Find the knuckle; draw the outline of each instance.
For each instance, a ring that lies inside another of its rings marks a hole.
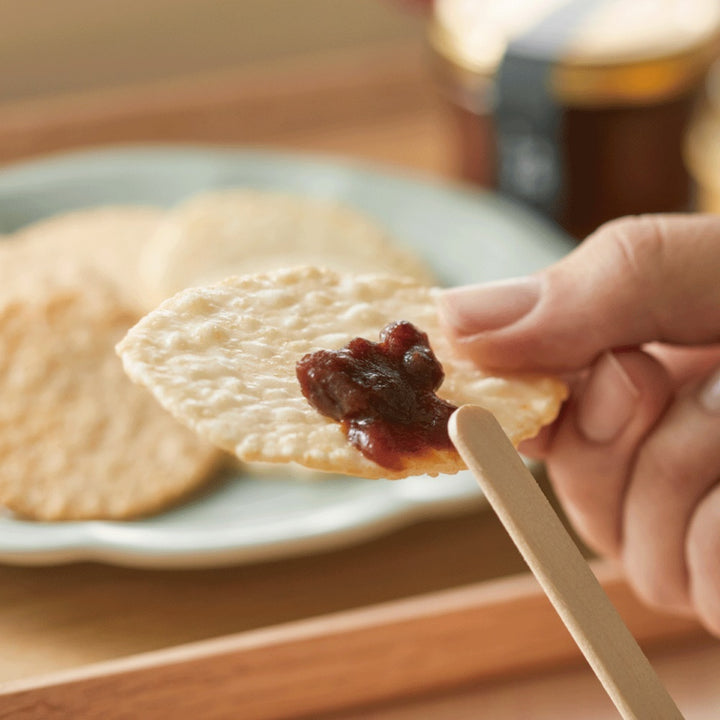
[[[623,218],[608,229],[609,241],[613,246],[617,254],[621,269],[625,271],[632,278],[645,284],[649,281],[648,274],[663,268],[664,264],[663,259],[666,254],[666,236],[662,229],[662,225],[659,219],[653,216],[638,216],[630,218]]]
[[[693,483],[693,469],[687,458],[687,448],[680,442],[674,443],[662,435],[651,435],[638,450],[633,469],[633,478],[625,497],[623,524],[623,561],[628,573],[630,583],[640,598],[652,607],[668,611],[687,610],[691,602],[685,546],[687,535],[687,520],[686,511]]]
[[[605,257],[607,267],[611,268],[615,277],[621,280],[623,286],[631,288],[637,304],[642,307],[645,320],[652,335],[658,335],[664,322],[663,311],[656,307],[658,298],[662,298],[667,286],[668,272],[673,272],[669,258],[671,250],[668,245],[668,238],[663,217],[650,215],[624,217],[611,221],[600,228],[592,239],[597,252]]]
[[[705,302],[700,300],[706,286],[717,287],[716,279],[710,272],[711,262],[704,263],[699,259],[705,257],[703,246],[692,238],[699,233],[699,224],[686,219],[662,215],[643,215],[623,218],[603,226],[598,232],[598,252],[604,255],[608,264],[627,287],[632,287],[633,301],[643,315],[643,331],[651,339],[663,340],[671,336],[675,342],[696,342],[698,319],[698,304],[712,313],[717,301]],[[706,256],[712,258],[712,252]]]
[[[654,497],[653,503],[673,504],[671,499],[682,484],[680,462],[642,448],[635,470],[634,480],[625,499],[623,526],[623,540],[622,559],[631,585],[639,598],[649,606],[661,610],[673,610],[687,604],[688,598],[683,568],[678,565],[677,559],[682,553],[682,536],[673,539],[676,529],[663,527],[661,518],[667,518],[667,512],[654,512],[647,509],[648,497]]]
[[[719,482],[715,489],[714,495],[709,496],[716,502],[703,502],[696,511],[691,521],[686,540],[686,550],[690,575],[690,584],[693,603],[702,622],[711,632],[720,637],[720,568],[717,563],[720,558],[720,495],[717,491],[720,487]]]
[[[666,503],[673,503],[683,500],[688,491],[690,477],[692,470],[688,461],[686,449],[671,442],[660,442],[654,437],[650,437],[643,445],[638,454],[635,466],[635,472],[636,476],[647,479],[643,482],[643,490],[646,494],[651,493],[657,498],[661,496]],[[656,532],[662,532],[664,528],[658,527]]]
[[[601,236],[611,236],[619,232],[624,232],[627,227],[632,227],[637,222],[638,216],[625,216],[613,219],[601,224],[589,239],[595,241],[596,237]]]
[[[609,248],[618,263],[619,271],[645,284],[652,279],[652,275],[662,275],[666,264],[668,238],[663,217],[655,215],[638,215],[625,217],[613,220],[600,227],[593,240],[596,243],[603,243]]]
[[[679,587],[671,575],[665,572],[661,565],[654,563],[648,563],[647,559],[638,560],[625,547],[623,555],[623,561],[628,581],[636,594],[647,606],[663,611],[676,611],[686,606],[685,588]]]
[[[575,464],[551,452],[546,457],[545,462],[554,489],[568,518],[577,534],[590,549],[603,556],[619,557],[621,549],[621,513],[619,497],[608,489],[608,484],[585,482],[586,476],[578,472]],[[610,467],[604,474],[602,467],[597,466],[593,469],[607,478],[614,472]]]
[[[696,512],[691,522],[687,539],[689,552],[704,564],[706,569],[712,569],[717,572],[717,561],[720,556],[720,526],[716,517],[712,516],[701,506]]]

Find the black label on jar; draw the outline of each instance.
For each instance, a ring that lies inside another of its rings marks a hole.
[[[498,186],[501,191],[530,205],[551,218],[557,215],[562,201],[564,182],[563,173],[562,110],[553,96],[550,83],[552,68],[572,35],[573,31],[586,15],[605,0],[570,0],[552,12],[524,34],[510,41],[497,72],[496,81],[495,118],[498,148]]]

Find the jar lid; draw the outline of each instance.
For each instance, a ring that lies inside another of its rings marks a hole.
[[[434,16],[430,31],[430,41],[436,52],[462,75],[493,76],[509,45],[529,59],[552,64],[551,83],[554,95],[568,104],[589,104],[615,102],[645,102],[677,94],[703,74],[720,47],[720,2],[714,0],[541,0],[436,0]],[[577,6],[572,12],[561,12],[570,5]],[[560,27],[563,22],[572,26]]]

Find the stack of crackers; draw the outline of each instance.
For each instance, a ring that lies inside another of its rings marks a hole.
[[[171,210],[124,206],[89,209],[43,220],[1,239],[0,251],[0,504],[22,517],[44,520],[127,518],[161,511],[209,481],[223,456],[216,446],[176,420],[146,389],[129,381],[113,348],[129,329],[162,300],[187,287],[272,268],[309,262],[354,272],[397,272],[427,283],[433,276],[412,253],[399,248],[371,221],[351,210],[334,204],[274,193],[245,190],[228,190],[196,196]],[[158,355],[156,370],[162,375],[164,360]],[[185,381],[167,374],[169,385]]]
[[[514,443],[531,436],[554,418],[565,395],[565,385],[550,377],[504,377],[486,373],[456,355],[439,327],[432,273],[418,256],[399,246],[369,219],[348,208],[307,198],[250,190],[227,190],[195,196],[169,211],[140,207],[103,207],[43,220],[1,240],[0,249],[0,505],[22,517],[41,520],[124,519],[161,511],[207,483],[227,452],[246,462],[295,463],[308,468],[373,478],[456,472],[464,466],[454,451],[421,458],[396,473],[374,464],[349,443],[339,424],[320,414],[302,397],[294,366],[305,353],[341,347],[357,335],[375,340],[388,322],[408,320],[427,333],[446,376],[437,394],[456,405],[476,403],[492,410]]]

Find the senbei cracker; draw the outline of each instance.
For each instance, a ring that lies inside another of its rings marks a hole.
[[[130,382],[112,348],[138,315],[124,309],[118,297],[97,276],[78,274],[38,275],[34,292],[18,293],[13,300],[0,297],[0,503],[22,516],[41,520],[113,518],[126,518],[161,510],[204,482],[218,457],[218,450],[184,427],[158,405],[149,392]]]
[[[376,224],[358,212],[332,202],[274,192],[244,189],[229,189],[202,194],[188,200],[169,212],[143,253],[142,272],[149,299],[156,304],[180,290],[221,280],[231,275],[241,275],[300,265],[315,265],[348,272],[382,272],[408,276],[428,284],[434,282],[432,273],[420,259],[409,250],[400,247]]]
[[[391,321],[407,320],[426,332],[446,375],[437,395],[456,405],[475,403],[491,409],[514,443],[535,435],[541,426],[554,420],[567,389],[560,381],[549,377],[504,377],[489,375],[454,354],[439,326],[435,303],[438,291],[407,279],[377,275],[358,276],[310,267],[303,267],[229,279],[212,286],[186,290],[167,301],[136,325],[118,346],[127,373],[135,381],[151,389],[163,406],[202,436],[246,461],[295,462],[310,468],[372,478],[456,472],[464,466],[454,451],[437,452],[394,472],[375,464],[350,445],[339,424],[316,412],[302,395],[296,375],[296,362],[307,353],[322,349],[338,349],[357,336],[376,340],[380,330]]]
[[[101,276],[113,286],[124,302],[142,314],[150,310],[155,304],[147,305],[140,290],[139,275],[139,261],[141,250],[155,232],[164,213],[160,208],[118,205],[75,211],[41,220],[26,226],[9,237],[0,246],[0,294],[11,285],[16,287],[24,283],[33,284],[38,269],[48,265],[56,276],[70,269],[81,266]]]

